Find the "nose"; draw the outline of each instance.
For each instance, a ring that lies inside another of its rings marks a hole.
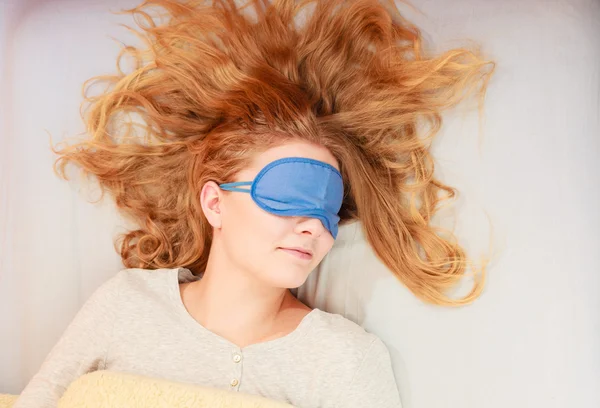
[[[307,232],[316,237],[318,237],[322,234],[327,231],[326,227],[323,224],[320,219],[311,217],[297,217],[298,221],[296,227],[296,232],[304,234],[303,233]]]

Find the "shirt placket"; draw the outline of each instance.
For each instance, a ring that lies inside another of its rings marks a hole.
[[[232,367],[229,386],[231,391],[238,391],[242,380],[243,367],[243,363],[244,357],[241,348],[233,348],[231,351],[230,362],[231,360]]]

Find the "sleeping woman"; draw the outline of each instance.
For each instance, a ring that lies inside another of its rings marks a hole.
[[[473,301],[482,291],[483,273],[479,273],[469,294],[453,299],[448,292],[463,278],[468,261],[464,251],[453,239],[441,237],[429,222],[439,202],[454,196],[454,189],[434,178],[429,143],[441,124],[441,112],[474,92],[482,98],[494,64],[466,49],[455,49],[433,57],[422,52],[420,31],[401,16],[393,1],[359,0],[254,0],[240,7],[232,0],[198,1],[150,0],[123,12],[133,15],[145,47],[126,47],[118,58],[133,57],[137,64],[130,70],[93,78],[84,88],[99,80],[108,86],[98,95],[86,95],[85,121],[89,138],[52,150],[59,155],[54,170],[67,180],[66,167],[70,163],[96,179],[123,215],[138,226],[118,239],[124,268],[101,285],[85,303],[15,403],[14,408],[54,407],[72,381],[94,370],[114,370],[263,396],[304,408],[396,408],[402,406],[387,346],[375,335],[339,315],[306,306],[292,294],[331,250],[341,225],[358,221],[371,247],[393,275],[425,303],[457,306]]]

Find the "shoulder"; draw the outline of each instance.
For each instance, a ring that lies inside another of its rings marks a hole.
[[[318,340],[318,347],[326,351],[328,355],[337,360],[344,361],[346,366],[350,365],[357,369],[363,362],[368,355],[376,354],[381,355],[385,358],[389,358],[389,354],[387,349],[383,342],[374,334],[368,332],[363,328],[354,322],[340,315],[326,312],[316,308],[311,333],[313,340]]]
[[[180,268],[168,269],[159,269],[155,270],[136,268],[127,268],[119,271],[99,286],[90,298],[90,301],[100,302],[107,306],[110,304],[116,305],[120,299],[127,299],[127,304],[132,305],[138,301],[147,300],[149,296],[154,299],[168,295],[170,286],[176,287]]]
[[[318,309],[314,310],[313,332],[316,332],[325,339],[332,342],[340,342],[350,346],[362,348],[367,347],[374,341],[378,339],[374,334],[368,332],[358,324],[338,314],[330,313]]]
[[[180,268],[168,269],[156,269],[156,270],[137,268],[127,268],[119,271],[112,279],[119,280],[125,285],[156,285],[167,281],[169,276],[173,277]]]
[[[317,310],[314,318],[313,337],[304,344],[313,343],[310,352],[315,356],[312,361],[313,367],[310,375],[317,376],[321,375],[323,384],[327,384],[328,389],[323,390],[323,393],[330,395],[335,406],[345,407],[400,408],[401,404],[389,352],[384,342],[375,335],[367,332],[362,327],[340,315],[332,314]]]
[[[169,289],[176,288],[180,282],[192,281],[198,279],[187,268],[164,268],[155,270],[138,268],[128,268],[120,271],[112,278],[121,285],[123,291],[150,293],[154,292],[165,293]]]

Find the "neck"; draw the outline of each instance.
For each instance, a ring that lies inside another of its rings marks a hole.
[[[199,323],[209,330],[241,347],[281,336],[293,330],[310,309],[295,298],[288,289],[270,287],[259,281],[249,273],[238,268],[225,261],[226,257],[216,257],[212,251],[201,280],[190,285],[183,297],[189,312]]]
[[[235,327],[241,330],[269,326],[275,321],[282,310],[288,303],[288,290],[261,287],[251,280],[251,278],[241,273],[207,268],[201,280],[197,282],[196,292],[198,312],[198,318],[204,326],[216,332],[225,331],[230,327]]]

